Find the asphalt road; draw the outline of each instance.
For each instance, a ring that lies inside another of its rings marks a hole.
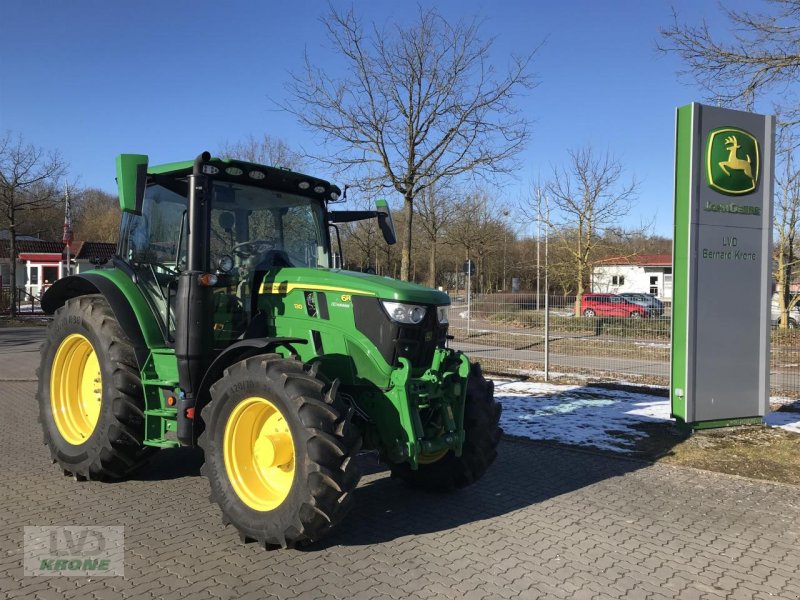
[[[800,488],[535,444],[503,440],[496,463],[479,483],[451,495],[415,493],[389,477],[371,455],[359,457],[365,475],[356,493],[356,507],[332,535],[307,549],[271,551],[240,543],[234,529],[223,527],[217,507],[208,503],[209,486],[199,472],[203,454],[193,449],[164,450],[126,481],[117,483],[79,482],[63,476],[42,444],[35,402],[35,353],[42,331],[13,332],[0,329],[0,455],[3,459],[0,493],[0,598],[48,599],[245,599],[284,598],[353,600],[422,598],[461,599],[537,598],[754,599],[800,599]],[[125,577],[25,577],[22,570],[23,526],[89,524],[125,527]]]

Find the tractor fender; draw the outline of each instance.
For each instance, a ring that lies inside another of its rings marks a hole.
[[[72,298],[89,294],[102,294],[109,304],[115,317],[133,345],[140,368],[144,365],[150,347],[164,346],[164,341],[154,317],[141,293],[133,282],[121,273],[114,276],[108,276],[99,272],[91,272],[82,274],[72,275],[58,280],[46,291],[41,300],[41,308],[48,314],[52,314]],[[117,280],[122,278],[130,284],[124,291]],[[138,311],[134,309],[134,302],[137,306]]]
[[[255,355],[268,353],[281,346],[289,346],[293,344],[305,344],[309,341],[303,338],[287,337],[260,337],[246,339],[238,341],[227,348],[214,359],[202,378],[197,395],[198,399],[195,406],[195,414],[199,413],[210,400],[208,392],[212,384],[223,375],[225,369],[236,362]]]

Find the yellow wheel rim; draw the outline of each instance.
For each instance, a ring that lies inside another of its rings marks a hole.
[[[442,459],[447,453],[449,449],[444,449],[426,454],[422,454],[418,457],[417,462],[422,465],[434,463]]]
[[[293,437],[283,414],[272,402],[262,397],[250,397],[241,401],[233,410],[228,418],[223,436],[223,456],[227,475],[236,494],[247,506],[257,511],[270,511],[279,506],[287,497],[291,489],[295,468],[295,454]]]
[[[102,379],[98,357],[92,345],[87,338],[80,334],[70,334],[61,343],[56,351],[51,370],[50,395],[53,418],[56,426],[64,440],[73,445],[81,445],[91,436],[98,422],[102,403]]]

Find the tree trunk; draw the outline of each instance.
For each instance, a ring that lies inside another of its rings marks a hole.
[[[410,193],[406,193],[404,197],[404,211],[406,226],[403,238],[401,253],[401,260],[400,279],[403,281],[408,281],[410,280],[412,229],[413,207],[413,197]]]
[[[9,284],[10,300],[10,316],[13,320],[17,315],[17,311],[16,296],[17,292],[16,283],[17,261],[15,224],[12,220],[9,226],[9,255],[10,261],[9,265],[10,269],[10,280]]]
[[[431,245],[429,259],[429,287],[436,288],[436,270],[437,248],[437,244],[435,239],[431,241]]]
[[[583,265],[579,262],[577,266],[577,288],[575,304],[576,316],[580,316],[582,313],[582,296],[584,292],[584,287],[583,276],[584,274]]]

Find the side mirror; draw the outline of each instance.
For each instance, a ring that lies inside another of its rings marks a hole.
[[[396,235],[390,210],[387,201],[379,198],[376,202],[378,221],[380,229],[387,244],[392,245],[396,243]]]
[[[147,177],[148,155],[122,154],[117,157],[116,164],[116,170],[120,207],[122,211],[138,215],[142,213],[141,212],[145,191]]]

